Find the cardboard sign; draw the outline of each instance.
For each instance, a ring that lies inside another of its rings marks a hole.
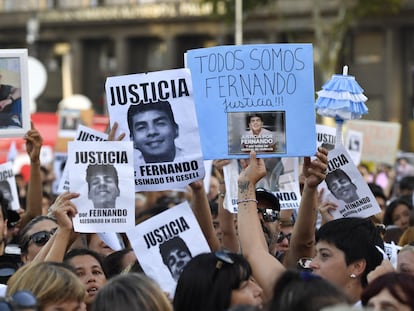
[[[399,123],[364,120],[353,120],[346,123],[347,128],[356,131],[363,133],[363,142],[361,159],[362,161],[378,163],[385,163],[394,166],[400,141],[401,126]]]
[[[261,158],[313,155],[316,150],[313,69],[312,44],[263,44],[258,45],[220,46],[187,51],[186,63],[191,72],[194,87],[194,95],[204,159],[220,159],[247,158],[250,150],[255,150]],[[251,118],[259,118],[260,123]]]

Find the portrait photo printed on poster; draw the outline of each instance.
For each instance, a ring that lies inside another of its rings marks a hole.
[[[80,193],[80,196],[72,201],[78,209],[78,213],[73,220],[75,232],[124,232],[131,228],[135,225],[135,189],[133,183],[134,176],[132,142],[102,141],[96,142],[86,141],[73,141],[68,143],[68,158],[66,166],[68,166],[70,191]]]
[[[136,191],[148,191],[178,189],[184,188],[193,181],[202,179],[205,174],[197,121],[194,104],[191,77],[188,69],[176,69],[163,71],[112,77],[108,78],[105,86],[106,90],[108,110],[111,124],[118,122],[119,133],[126,133],[125,140],[133,141],[135,170],[135,183]]]

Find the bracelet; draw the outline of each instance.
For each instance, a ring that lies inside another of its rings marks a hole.
[[[239,200],[238,199],[237,204],[251,202],[256,202],[254,203],[258,204],[258,201],[256,199],[252,199],[253,198],[249,199],[245,199]]]

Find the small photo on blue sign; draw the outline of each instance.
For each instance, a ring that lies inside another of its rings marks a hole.
[[[261,111],[259,112],[230,112],[227,114],[228,120],[228,152],[233,155],[249,153],[252,150],[259,154],[286,154],[286,122],[285,111],[279,111],[265,112]]]

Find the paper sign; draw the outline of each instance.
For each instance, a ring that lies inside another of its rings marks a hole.
[[[368,186],[366,182],[361,175],[343,145],[339,145],[328,153],[328,172],[323,186],[327,188],[325,192],[326,194],[323,200],[333,202],[337,204],[338,208],[331,213],[335,219],[345,217],[357,217],[366,218],[379,213],[381,211],[375,198]]]
[[[363,133],[361,132],[350,129],[348,129],[346,133],[345,146],[355,165],[357,166],[360,164],[363,145]]]
[[[279,199],[280,207],[282,209],[295,209],[299,207],[300,200],[301,198],[299,186],[298,167],[299,166],[298,159],[299,158],[294,157],[290,158],[278,158],[264,159],[268,174],[256,183],[256,188],[262,187],[271,192]],[[237,180],[242,167],[239,164],[236,160],[232,160],[231,163],[223,167],[223,170],[226,187],[226,195],[223,207],[233,213],[237,213],[238,209],[237,204],[238,193],[237,184]]]
[[[82,125],[78,125],[75,137],[75,141],[106,141],[108,137],[109,136],[105,133],[100,132],[91,128]],[[62,193],[66,191],[69,191],[69,173],[67,168],[65,165],[62,175],[60,179],[59,185],[57,189],[57,193]]]
[[[69,172],[70,191],[80,193],[79,197],[72,200],[78,209],[78,213],[73,220],[75,232],[124,232],[131,228],[135,225],[135,191],[133,183],[133,154],[131,142],[110,141],[92,142],[73,141],[68,144],[68,159],[67,164]]]
[[[261,158],[313,155],[316,150],[313,69],[312,44],[263,44],[258,45],[220,46],[187,51],[186,63],[191,72],[194,87],[194,93],[204,159],[218,159],[247,158],[250,150],[255,150]],[[259,123],[253,117],[261,118]]]
[[[106,82],[106,92],[111,126],[117,121],[119,125],[119,133],[126,133],[125,140],[134,141],[135,183],[136,191],[150,191],[180,189],[185,188],[189,183],[204,178],[204,168],[193,98],[193,92],[189,69],[176,69],[171,70],[122,76],[109,77]]]
[[[329,126],[317,124],[316,127],[317,139],[317,143],[316,141],[317,147],[318,147],[322,146],[323,147],[329,151],[335,148],[336,138],[336,128],[331,127]]]
[[[354,130],[362,133],[364,142],[362,148],[362,152],[361,159],[362,161],[378,163],[385,163],[393,166],[395,163],[400,139],[401,127],[400,123],[363,120],[351,120],[346,123],[348,129]]]
[[[187,262],[200,253],[210,252],[210,249],[187,201],[182,203],[146,220],[127,232],[127,236],[133,248],[137,258],[141,266],[146,274],[158,282],[162,289],[173,297],[175,291],[176,283],[182,270]]]
[[[20,207],[15,178],[13,171],[13,166],[12,162],[7,162],[0,165],[0,191],[4,198],[8,203],[8,208],[17,211]]]

